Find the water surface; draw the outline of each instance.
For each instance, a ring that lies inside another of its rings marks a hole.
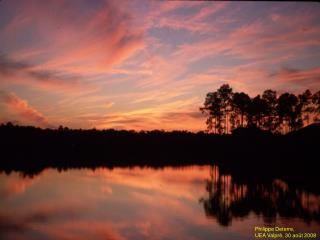
[[[169,167],[160,169],[146,168],[124,168],[73,169],[60,172],[54,169],[48,169],[35,176],[23,176],[19,173],[0,174],[0,239],[75,239],[79,240],[86,239],[191,239],[253,239],[255,226],[278,226],[293,227],[297,231],[318,232],[320,225],[320,195],[293,188],[281,179],[275,179],[267,184],[242,184],[235,182],[231,175],[222,175],[217,166],[194,166],[190,167],[176,168]]]

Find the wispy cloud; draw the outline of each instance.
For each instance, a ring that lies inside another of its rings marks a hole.
[[[90,89],[94,89],[94,86],[81,80],[79,76],[65,74],[57,72],[53,72],[42,70],[34,70],[33,68],[34,66],[26,62],[22,61],[15,61],[3,55],[0,55],[0,84],[4,85],[8,85],[17,84],[26,85],[32,88],[38,89],[42,89],[50,91],[73,91],[77,89],[87,90]]]
[[[13,120],[17,120],[22,123],[29,123],[42,127],[49,127],[50,125],[47,118],[44,116],[37,110],[28,104],[28,102],[18,97],[15,93],[9,92],[0,91],[0,104],[6,109],[9,114],[13,114],[13,116],[19,118]]]

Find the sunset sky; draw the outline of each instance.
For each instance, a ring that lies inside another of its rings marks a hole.
[[[298,93],[308,88],[313,92],[320,89],[320,2],[224,2],[155,1],[57,0],[0,0],[0,122],[11,121],[15,123],[45,127],[56,127],[61,125],[73,128],[107,128],[144,130],[157,129],[171,130],[175,129],[196,131],[205,129],[205,118],[199,110],[207,92],[216,90],[222,83],[229,83],[235,91],[244,91],[253,96],[269,88],[282,92],[287,91]]]

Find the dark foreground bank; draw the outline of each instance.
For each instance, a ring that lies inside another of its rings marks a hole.
[[[152,167],[198,165],[218,164],[223,171],[232,173],[236,179],[238,175],[241,180],[248,181],[280,177],[298,184],[309,184],[313,187],[320,188],[314,184],[320,180],[318,167],[319,161],[319,150],[320,124],[314,124],[295,132],[285,135],[275,135],[255,128],[247,129],[238,129],[231,135],[221,135],[207,134],[202,132],[196,133],[181,131],[166,132],[160,131],[141,132],[108,130],[78,130],[62,129],[56,130],[8,125],[0,125],[0,132],[1,156],[0,170],[8,173],[12,171],[20,171],[26,174],[33,174],[49,167],[61,169],[89,167],[87,168],[105,167],[112,168],[118,166],[141,166]]]

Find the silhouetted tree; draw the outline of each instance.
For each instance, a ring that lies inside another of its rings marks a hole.
[[[299,102],[299,106],[301,113],[302,111],[303,117],[303,121],[306,121],[308,126],[309,123],[310,117],[311,112],[312,114],[313,109],[311,105],[312,103],[312,94],[310,90],[307,90],[301,94],[298,95]]]
[[[234,94],[232,100],[232,108],[236,116],[234,117],[240,116],[240,126],[243,127],[244,127],[244,119],[246,118],[247,121],[248,115],[248,111],[251,101],[250,97],[245,93],[243,92],[239,93],[237,92],[235,93]],[[239,124],[236,124],[237,127],[239,127]]]
[[[267,111],[267,102],[263,99],[262,99],[260,95],[257,95],[257,96],[253,98],[249,106],[248,119],[248,125],[250,126],[254,126],[261,127],[262,125],[262,120]]]
[[[205,100],[204,106],[200,108],[202,112],[208,114],[207,123],[208,131],[221,134],[229,132],[235,128],[253,126],[273,132],[279,131],[284,133],[301,128],[304,124],[309,125],[311,115],[314,122],[320,121],[320,90],[312,95],[311,91],[307,90],[297,96],[290,93],[283,93],[278,99],[276,91],[269,89],[264,91],[262,95],[258,95],[252,99],[244,92],[233,92],[232,88],[227,84],[223,84],[217,91],[208,93]]]
[[[314,105],[313,109],[312,110],[312,111],[314,115],[314,121],[319,122],[320,120],[320,116],[319,118],[320,112],[320,91],[319,91],[315,93],[314,93],[312,97],[312,102]]]
[[[276,111],[277,101],[277,92],[269,89],[263,92],[262,97],[266,105],[265,107],[266,107],[264,114],[265,114],[263,121],[263,127],[268,130],[270,131],[274,131],[277,127],[277,115]]]
[[[222,132],[222,126],[221,122],[223,113],[221,112],[222,106],[221,99],[218,94],[218,92],[209,92],[206,97],[204,105],[204,107],[200,108],[201,111],[208,114],[207,123],[206,121],[208,131],[214,131],[214,133],[218,133],[221,134]]]
[[[294,95],[289,93],[283,93],[278,99],[277,111],[279,118],[279,125],[283,125],[284,126],[283,130],[286,132],[300,128],[303,124],[302,125],[301,113],[301,109],[299,106],[299,102],[298,98]]]
[[[201,111],[208,114],[207,122],[207,128],[209,132],[213,130],[214,133],[218,133],[220,134],[229,132],[228,131],[229,111],[230,113],[232,109],[232,88],[227,84],[223,84],[217,91],[213,92],[209,92],[206,97],[204,104],[204,107],[199,108]]]
[[[223,117],[224,133],[228,133],[229,131],[228,125],[229,117],[229,113],[231,112],[232,108],[232,99],[233,91],[231,87],[227,84],[223,84],[218,90],[217,89],[218,95],[221,100],[221,111],[223,115],[222,115]]]

